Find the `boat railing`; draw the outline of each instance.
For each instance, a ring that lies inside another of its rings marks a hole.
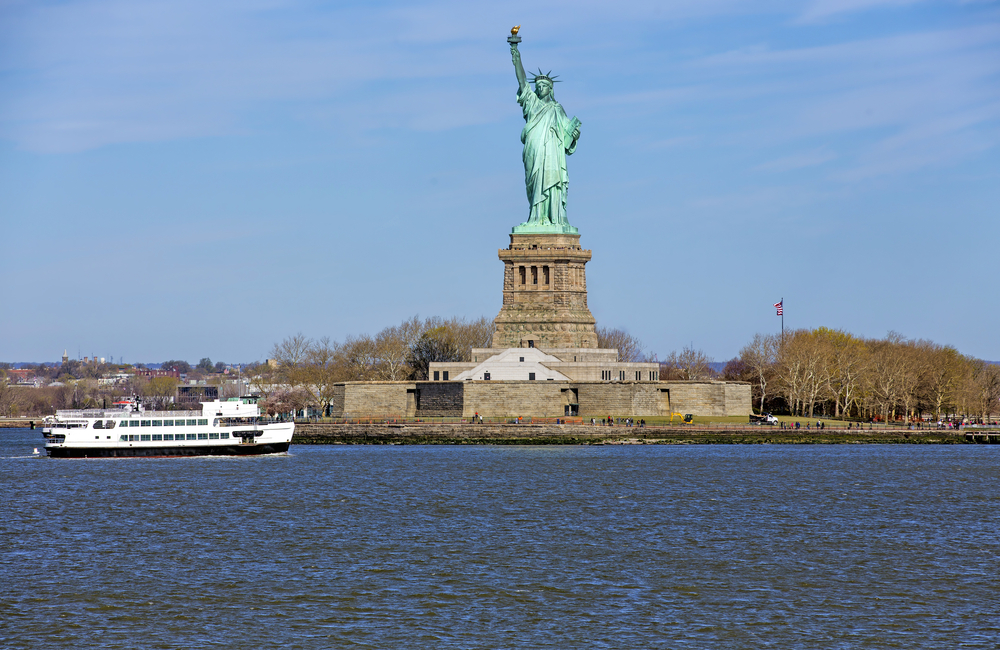
[[[107,418],[127,416],[132,417],[168,418],[173,417],[204,417],[202,410],[145,411],[138,412],[134,411],[130,412],[116,409],[86,409],[82,410],[56,410],[56,416],[62,418]]]

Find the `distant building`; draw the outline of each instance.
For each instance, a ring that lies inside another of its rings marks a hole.
[[[10,378],[15,380],[17,382],[27,381],[33,378],[35,373],[34,369],[9,369],[7,372]]]
[[[132,375],[124,372],[120,372],[118,373],[107,373],[98,379],[98,384],[103,386],[124,384],[128,382]]]
[[[7,371],[9,383],[20,386],[24,386],[37,387],[41,383],[40,379],[35,376],[35,369],[11,369]]]
[[[149,378],[164,377],[172,377],[178,379],[182,378],[179,371],[175,369],[168,370],[160,369],[135,369],[134,373],[135,375]]]
[[[218,399],[219,395],[219,387],[211,385],[183,385],[178,387],[176,402],[180,404],[193,405],[206,401],[212,401]]]

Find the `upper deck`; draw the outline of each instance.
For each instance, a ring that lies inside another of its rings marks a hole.
[[[56,410],[56,420],[91,419],[105,419],[118,418],[122,419],[141,418],[232,417],[259,417],[259,409],[256,403],[245,402],[241,399],[234,399],[229,401],[216,400],[211,402],[202,402],[202,410],[182,410],[156,411],[121,409],[96,409]]]

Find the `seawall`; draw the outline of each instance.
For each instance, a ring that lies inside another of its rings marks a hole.
[[[40,428],[40,424],[42,420],[42,416],[38,416],[33,418],[0,418],[0,429],[7,428],[30,428],[33,421],[35,428]]]
[[[307,423],[297,424],[292,444],[566,444],[869,444],[873,443],[932,444],[960,444],[983,441],[967,439],[963,432],[900,430],[883,430],[852,432],[842,429],[799,431],[766,428],[644,427],[538,424],[398,424],[384,423],[362,424],[338,424]]]

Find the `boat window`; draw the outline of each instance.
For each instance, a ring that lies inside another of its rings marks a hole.
[[[99,440],[101,438],[98,436],[94,436],[96,437],[94,438]]]
[[[129,437],[129,441],[138,441],[138,435],[130,434]]]
[[[209,439],[219,439],[219,434],[214,432],[209,434]]]
[[[155,427],[162,426],[162,420],[153,420],[151,425]]]
[[[128,440],[128,436],[123,434],[124,435],[120,435],[119,441],[126,441]]]
[[[203,440],[208,439],[208,434],[206,433],[198,433],[197,436],[199,440]]]
[[[155,441],[161,441],[163,436],[161,435],[163,434],[152,434],[152,440]]]
[[[196,423],[200,426],[207,426],[208,424],[208,419],[199,419]]]
[[[197,434],[186,434],[186,439],[189,440],[196,440],[197,438]]]
[[[228,432],[222,432],[219,434],[221,439],[228,439],[230,436]]]
[[[129,426],[132,427],[136,427],[140,426],[140,424],[139,420],[130,420],[129,422]]]
[[[144,434],[140,436],[140,441],[150,441],[151,439],[151,434]]]
[[[141,420],[140,423],[142,427],[147,427],[151,426],[151,421],[149,420]]]
[[[164,420],[163,422],[163,426],[173,426],[174,424],[174,420]]]
[[[197,420],[195,419],[187,419],[186,422],[187,426],[193,426],[197,425]]]
[[[116,426],[116,421],[112,420],[107,420],[109,421],[105,421],[105,428],[108,429],[112,429]]]
[[[95,429],[103,429],[103,421],[99,420],[96,420],[93,425],[94,430]]]
[[[167,441],[171,441],[175,438],[173,434],[163,434],[163,440]]]

